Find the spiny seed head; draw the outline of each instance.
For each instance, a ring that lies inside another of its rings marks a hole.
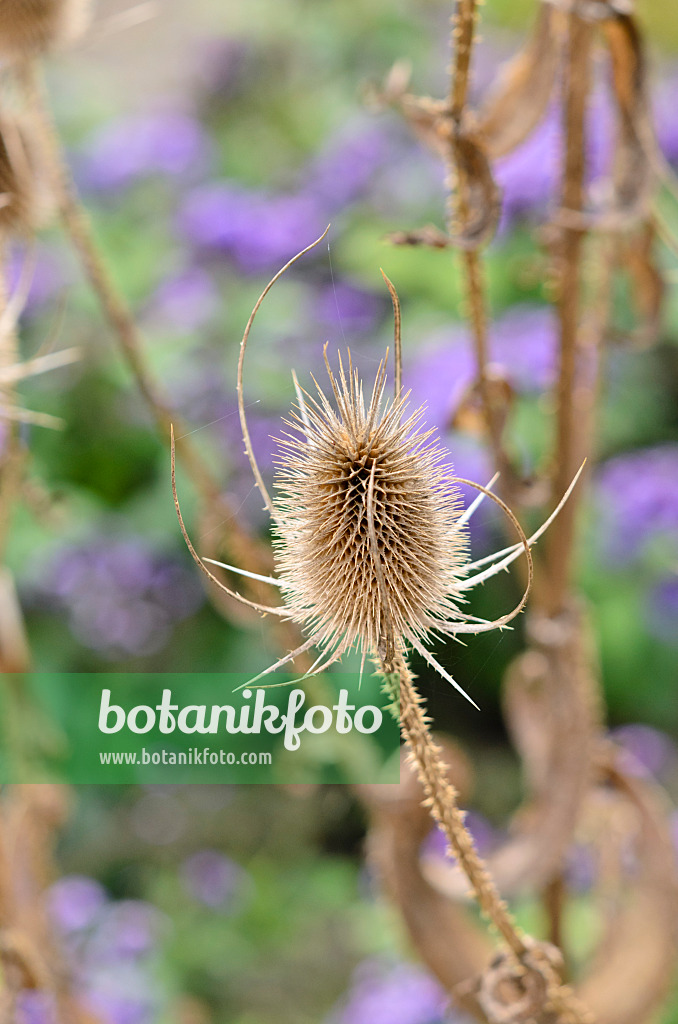
[[[459,524],[460,498],[450,479],[449,467],[440,466],[446,454],[432,439],[432,431],[421,433],[422,409],[405,419],[406,394],[389,403],[384,400],[385,371],[380,365],[369,406],[364,401],[362,386],[349,361],[348,377],[341,366],[338,378],[328,369],[336,410],[317,384],[318,399],[309,398],[287,424],[300,434],[280,440],[279,466],[275,484],[274,509],[276,563],[284,600],[294,619],[310,628],[319,645],[345,649],[355,644],[370,653],[377,652],[389,633],[397,641],[422,638],[433,629],[446,633],[446,624],[455,618],[456,587],[466,560],[466,530]]]
[[[89,0],[3,0],[0,4],[0,52],[4,57],[12,59],[37,56],[53,48],[73,42],[87,28]]]

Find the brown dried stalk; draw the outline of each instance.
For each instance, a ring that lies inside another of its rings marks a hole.
[[[391,664],[382,662],[381,669],[386,677],[397,677],[399,685],[401,731],[410,753],[425,795],[425,804],[445,834],[450,849],[469,882],[482,913],[501,935],[518,964],[516,977],[538,976],[544,984],[538,987],[540,1005],[531,1006],[532,1015],[538,1019],[542,1013],[551,1012],[562,1022],[590,1022],[593,1018],[569,987],[562,984],[553,959],[546,947],[537,944],[518,929],[485,864],[478,854],[471,836],[464,824],[464,815],[457,804],[457,792],[449,780],[449,770],[442,760],[441,752],[431,735],[421,696],[416,689],[412,675],[399,651]],[[486,973],[480,980],[480,1003],[487,1014],[487,1001],[483,1006],[483,995],[492,984]],[[505,969],[514,973],[517,968],[507,961]]]
[[[460,144],[468,90],[470,65],[477,13],[475,0],[457,0],[452,33],[454,56],[451,72],[449,98],[449,113],[453,128],[450,151],[449,186],[453,187],[456,177],[456,193],[451,193],[448,206],[450,235],[454,236],[460,224],[463,232],[470,217],[469,189],[472,182],[461,158],[462,153]],[[488,357],[488,337],[483,272],[477,247],[463,249],[462,259],[466,275],[468,310],[476,354],[478,387],[484,411],[487,431],[495,465],[502,474],[502,488],[506,495],[507,482],[511,480],[510,463],[503,449],[500,424],[487,371]]]
[[[236,517],[234,511],[210,469],[191,442],[186,429],[158,391],[147,366],[143,353],[143,340],[129,307],[117,288],[95,240],[87,214],[81,203],[59,141],[58,132],[52,118],[38,62],[26,59],[18,66],[17,73],[23,89],[34,133],[34,142],[55,198],[65,228],[81,261],[85,274],[116,337],[119,347],[152,414],[160,437],[165,444],[169,441],[170,427],[174,422],[176,449],[203,503],[229,527],[222,534],[224,546],[231,555],[236,555],[256,572],[269,571],[271,563],[270,549],[250,535]],[[265,593],[259,583],[248,580],[247,586],[255,599]],[[222,607],[232,610],[232,602]]]
[[[553,464],[552,495],[556,493],[581,453],[575,446],[577,431],[575,407],[579,358],[580,284],[583,231],[572,227],[564,227],[558,243],[558,295],[557,304],[560,329],[560,363],[557,388],[556,435],[556,452]],[[584,203],[584,182],[586,153],[585,116],[590,84],[590,65],[593,26],[572,12],[568,17],[567,69],[565,79],[565,151],[562,190],[562,206],[569,211],[582,211]],[[572,548],[577,505],[572,502],[547,544],[546,605],[553,615],[561,610],[569,584]]]
[[[70,810],[70,792],[62,786],[33,784],[5,787],[0,802],[0,963],[4,980],[0,999],[0,1024],[15,1024],[17,1019],[16,998],[25,989],[36,989],[53,996],[57,1024],[98,1024],[98,1018],[83,1008],[73,994],[70,973],[54,936],[45,903],[45,890],[55,877],[54,848],[58,833]]]

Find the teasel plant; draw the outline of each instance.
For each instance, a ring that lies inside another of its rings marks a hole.
[[[655,146],[647,88],[647,66],[640,30],[630,6],[612,2],[539,4],[532,36],[501,73],[492,91],[476,111],[468,108],[467,97],[478,10],[474,0],[458,0],[452,22],[453,59],[448,97],[442,101],[409,93],[407,67],[397,64],[374,100],[398,110],[422,141],[445,161],[449,191],[445,228],[406,229],[391,238],[394,243],[458,251],[471,337],[476,357],[476,383],[466,401],[481,412],[482,430],[501,475],[498,487],[517,512],[545,499],[553,506],[580,461],[593,453],[597,405],[604,379],[605,342],[611,331],[611,291],[619,268],[630,274],[640,322],[638,337],[650,344],[663,293],[656,252],[658,225],[653,200],[663,168]],[[551,944],[538,947],[558,977],[572,972],[564,921],[567,903],[565,856],[571,844],[585,834],[601,858],[599,885],[603,938],[557,1006],[551,998],[552,987],[523,937],[498,927],[508,949],[487,966],[491,952],[462,911],[469,873],[438,805],[454,807],[454,794],[442,798],[446,776],[468,783],[469,769],[457,748],[449,749],[450,774],[437,754],[426,759],[427,735],[397,798],[369,786],[362,793],[374,817],[369,846],[389,892],[400,908],[419,953],[459,1002],[482,1021],[592,1019],[616,1024],[649,1019],[662,1004],[675,974],[678,888],[665,800],[654,784],[629,777],[604,733],[600,678],[584,605],[573,584],[576,518],[582,490],[577,490],[554,522],[543,546],[535,553],[534,584],[527,618],[528,649],[511,665],[505,680],[505,709],[509,728],[523,761],[527,794],[505,841],[484,866],[499,891],[508,898],[528,890],[541,895]],[[524,141],[545,115],[554,92],[560,102],[563,144],[559,198],[543,233],[559,332],[559,365],[554,397],[555,429],[550,462],[530,480],[515,470],[506,441],[511,414],[511,388],[494,374],[489,362],[490,320],[481,248],[491,240],[501,212],[501,195],[493,177],[492,162]],[[617,117],[616,145],[602,202],[591,202],[586,190],[586,113],[592,85],[593,61],[601,49],[607,62],[609,87]],[[423,862],[418,849],[425,823],[418,804],[422,796],[448,836],[456,863],[443,867]],[[634,869],[629,874],[622,866],[624,842],[634,846]],[[606,831],[626,813],[629,819],[612,841]],[[637,971],[638,946],[652,950]]]
[[[252,312],[241,343],[237,375],[238,404],[244,445],[258,487],[272,520],[277,577],[258,575],[257,580],[280,589],[281,605],[256,603],[227,586],[209,569],[209,563],[247,578],[249,570],[198,555],[185,525],[177,491],[174,434],[171,447],[172,490],[180,528],[193,559],[210,581],[231,597],[262,613],[292,622],[308,634],[304,642],[243,685],[250,687],[266,685],[259,681],[317,648],[321,654],[297,681],[319,675],[353,648],[361,652],[361,674],[368,656],[382,677],[433,817],[441,826],[486,919],[495,927],[524,971],[528,963],[544,982],[544,1000],[566,1020],[585,1021],[590,1017],[558,974],[559,961],[551,948],[525,937],[516,926],[466,828],[454,786],[450,782],[407,660],[409,647],[416,651],[439,675],[474,703],[424,645],[431,635],[453,637],[504,628],[523,610],[531,588],[533,569],[531,548],[560,513],[578,482],[581,466],[547,521],[528,539],[508,505],[487,487],[446,472],[442,465],[448,454],[436,445],[432,431],[421,431],[422,409],[407,416],[407,394],[402,388],[400,305],[394,285],[385,278],[393,302],[395,323],[394,397],[385,400],[386,359],[379,365],[369,401],[349,352],[346,368],[339,356],[339,372],[335,373],[324,350],[332,401],[314,380],[316,395],[303,391],[294,375],[298,404],[289,421],[279,444],[279,469],[272,497],[263,479],[251,443],[243,391],[244,361],[250,330],[263,299],[287,269],[326,236],[327,231],[280,270],[264,289]],[[466,526],[479,501],[462,512],[455,484],[467,484],[498,504],[518,533],[519,542],[475,563],[468,560]],[[528,575],[523,595],[513,610],[490,622],[462,611],[464,593],[508,567],[525,553]]]

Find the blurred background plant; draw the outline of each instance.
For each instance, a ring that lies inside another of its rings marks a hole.
[[[133,9],[109,0],[96,5],[92,26],[73,50],[49,60],[49,90],[74,176],[115,279],[144,334],[144,359],[228,505],[215,504],[199,486],[185,497],[187,519],[199,522],[203,550],[247,543],[265,563],[266,520],[242,449],[235,399],[235,363],[241,332],[264,281],[331,220],[330,241],[278,285],[259,316],[245,393],[259,465],[271,474],[272,441],[294,396],[289,369],[321,371],[323,345],[351,346],[368,381],[392,335],[390,304],[377,269],[382,265],[399,290],[404,312],[405,383],[450,448],[459,474],[485,483],[492,465],[466,397],[476,371],[466,326],[464,288],[445,253],[385,245],[385,235],[441,220],[444,170],[391,111],[376,117],[364,109],[360,94],[405,54],[414,63],[418,88],[444,96],[450,4],[340,0],[328,6],[296,0],[143,4]],[[330,1022],[334,1024],[435,1024],[454,1015],[437,983],[414,960],[395,914],[383,905],[360,855],[366,823],[353,795],[344,789],[296,790],[155,787],[139,791],[81,787],[59,841],[49,906],[81,1000],[103,1024]],[[63,421],[59,431],[27,421],[11,428],[2,422],[4,496],[16,457],[25,465],[21,494],[12,498],[4,560],[16,582],[34,669],[76,671],[256,671],[279,657],[279,642],[266,625],[208,601],[178,534],[169,488],[167,448],[63,235],[53,225],[34,243],[12,244],[8,256],[10,290],[18,287],[28,262],[31,284],[20,322],[21,356],[28,361],[46,344],[80,349],[78,361],[18,383],[20,408]],[[678,309],[674,251],[657,250],[667,291],[660,309],[651,303],[641,331],[630,288],[616,282],[613,331],[605,362],[593,476],[578,547],[577,577],[595,632],[611,728],[635,773],[659,779],[675,798],[678,788],[676,672],[678,637]],[[541,225],[557,194],[562,138],[555,104],[526,143],[494,165],[505,198],[498,235],[485,255],[492,323],[490,361],[514,392],[508,441],[515,465],[528,477],[549,450],[551,409],[546,394],[557,373],[557,331]],[[445,665],[484,708],[478,716],[421,665],[414,663],[437,727],[461,739],[476,765],[472,826],[482,851],[491,852],[520,796],[520,764],[508,741],[497,695],[502,672],[523,646],[522,627],[441,652]],[[678,126],[674,111],[678,33],[657,0],[642,0],[638,14],[648,33],[657,139],[668,164],[678,164]],[[526,33],[535,6],[488,0],[473,66],[472,95],[483,94]],[[594,188],[609,164],[613,116],[599,72],[589,113],[589,173]],[[591,859],[583,844],[568,867],[576,893],[569,925],[581,949],[592,941]],[[492,618],[513,604],[514,586],[504,575],[474,598],[472,612]],[[42,986],[27,985],[15,1009],[24,1024],[59,1019]],[[473,526],[474,557],[503,545],[500,523],[484,508]],[[542,929],[539,901],[525,899],[514,908],[526,927]],[[660,196],[663,229],[676,230],[678,210],[667,189]]]

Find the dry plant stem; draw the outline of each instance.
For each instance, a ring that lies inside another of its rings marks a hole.
[[[556,451],[553,465],[552,500],[569,478],[582,454],[575,440],[580,437],[576,421],[575,394],[577,383],[581,280],[581,263],[584,240],[584,230],[563,226],[557,255],[560,263],[559,288],[557,305],[560,328],[560,362],[556,393],[557,403]],[[565,109],[565,154],[561,201],[564,210],[578,212],[583,209],[585,189],[585,114],[590,85],[592,26],[574,14],[570,12],[567,55]],[[546,549],[548,586],[547,609],[554,615],[561,610],[568,589],[574,529],[578,503],[575,499],[563,512],[551,533]]]
[[[401,654],[396,652],[392,665],[382,661],[382,671],[387,676],[397,672],[400,685],[400,718],[402,735],[409,748],[432,815],[444,831],[453,853],[469,881],[482,912],[495,926],[513,953],[519,958],[526,954],[528,947],[513,920],[482,860],[477,853],[473,840],[464,823],[464,815],[458,806],[456,789],[447,781],[447,769],[441,758],[440,750],[433,740],[422,704],[422,699],[414,684],[413,677]]]
[[[13,505],[20,491],[24,465],[19,434],[19,423],[8,421],[6,425],[7,435],[5,450],[0,456],[0,562],[1,562],[10,524]],[[13,324],[8,322],[0,335],[0,371],[15,365],[19,362],[19,353],[17,335]],[[0,315],[5,311],[8,300],[5,267],[7,240],[4,234],[0,234]],[[15,403],[15,387],[11,384],[0,389],[0,397],[4,405],[11,406]]]
[[[461,254],[466,282],[469,321],[471,326],[476,357],[478,386],[489,441],[495,466],[501,473],[500,489],[508,501],[512,498],[510,463],[503,449],[501,435],[501,426],[492,397],[492,391],[487,373],[488,355],[488,334],[484,280],[481,258],[477,249],[467,249]],[[456,132],[460,132],[468,90],[470,65],[477,14],[476,0],[458,0],[452,24],[452,43],[454,55],[451,71],[449,99],[450,113]],[[457,171],[456,192],[449,196],[448,207],[449,218],[448,229],[450,236],[454,236],[456,225],[463,226],[468,217],[467,187],[462,175]],[[450,140],[451,173],[460,164],[455,158],[455,137]]]
[[[128,305],[120,294],[97,247],[87,215],[81,204],[62,151],[37,62],[27,61],[21,65],[19,72],[33,121],[46,172],[49,176],[65,227],[80,258],[86,275],[115,334],[121,350],[152,413],[160,436],[165,444],[169,439],[171,422],[175,424],[177,453],[204,503],[217,510],[224,522],[228,522],[226,543],[229,550],[238,552],[243,563],[257,569],[269,569],[270,556],[267,548],[255,541],[238,523],[217,481],[187,436],[183,425],[158,394],[143,357],[143,341]],[[267,592],[255,584],[248,584],[255,597],[261,597]]]
[[[488,335],[484,277],[481,257],[478,250],[465,250],[462,255],[467,285],[467,299],[469,306],[469,318],[472,330],[477,370],[478,387],[483,410],[488,439],[495,467],[501,474],[499,487],[509,504],[515,504],[512,467],[502,443],[502,429],[497,409],[494,402],[491,384],[488,375]]]
[[[456,789],[448,782],[448,770],[431,735],[421,696],[414,685],[413,677],[400,652],[396,652],[393,663],[381,661],[381,671],[388,676],[397,673],[400,685],[400,721],[402,735],[410,751],[432,815],[444,831],[452,852],[469,881],[481,911],[498,931],[517,960],[522,963],[535,944],[523,936],[498,891],[485,863],[478,854],[472,837],[465,826],[463,813],[458,806]],[[568,986],[562,985],[556,971],[544,961],[541,969],[548,986],[548,1008],[554,1016],[547,1014],[548,1019],[570,1024],[591,1024],[593,1017]]]
[[[193,446],[183,437],[184,427],[158,394],[144,360],[142,338],[127,303],[119,293],[94,239],[89,219],[81,203],[64,157],[50,110],[38,62],[25,60],[20,67],[19,72],[36,132],[36,140],[65,227],[82,262],[85,273],[118,340],[121,350],[154,417],[158,430],[164,441],[169,438],[170,422],[175,422],[177,451],[183,459],[194,484],[201,494],[213,499],[219,494],[219,487]]]
[[[452,40],[454,51],[449,94],[450,113],[457,126],[461,122],[467,97],[470,66],[477,10],[477,0],[458,0],[452,20]]]

